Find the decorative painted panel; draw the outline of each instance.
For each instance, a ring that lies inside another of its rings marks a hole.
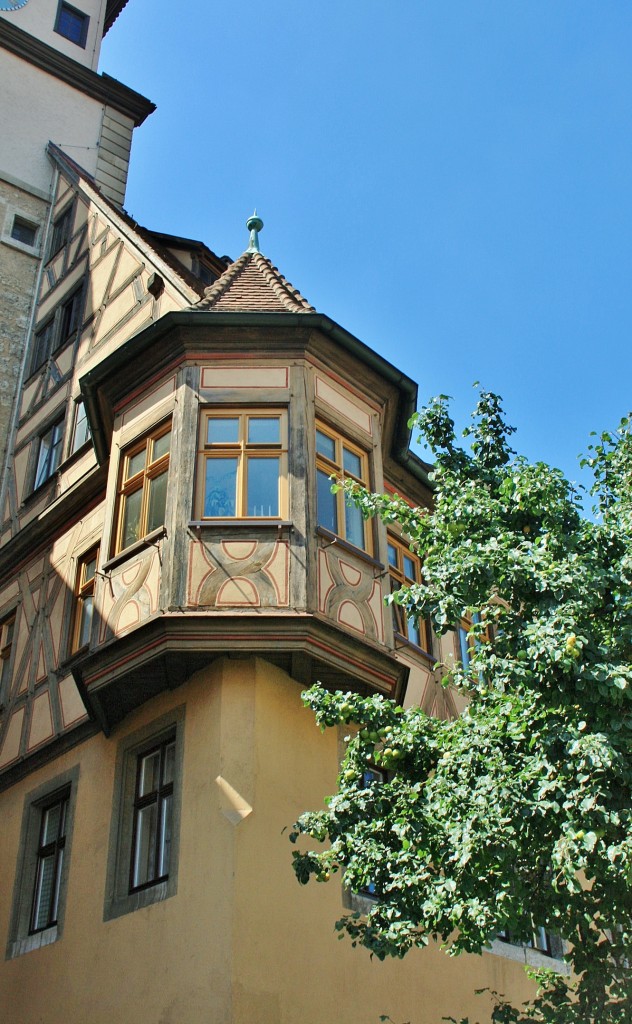
[[[289,602],[289,545],[286,541],[224,540],[225,541],[191,542],[189,550],[188,606],[207,608],[245,608],[286,607]]]
[[[161,574],[161,561],[158,547],[151,546],[138,555],[112,569],[106,579],[100,579],[95,594],[95,607],[101,619],[99,635],[99,644],[103,643],[115,636],[119,636],[136,627],[157,612],[159,605],[159,597]]]
[[[373,569],[331,545],[327,548],[320,548],[318,554],[318,610],[339,625],[373,641],[384,643],[383,594],[380,579],[375,577]]]

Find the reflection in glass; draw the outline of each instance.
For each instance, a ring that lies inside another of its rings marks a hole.
[[[239,442],[239,418],[235,417],[226,418],[212,417],[207,420],[207,444],[235,444]]]
[[[206,460],[204,498],[204,517],[235,517],[236,511],[237,457],[232,458],[210,458]]]
[[[362,464],[360,456],[343,446],[343,468],[345,472],[360,478],[362,477]]]
[[[332,483],[328,474],[319,469],[317,472],[317,516],[319,525],[335,533],[338,533],[338,524],[336,496],[331,491]]]
[[[155,877],[154,864],[154,855],[156,843],[157,817],[157,805],[155,802],[140,809],[137,814],[137,824],[136,847],[134,863],[133,886],[140,886]]]
[[[125,548],[139,539],[140,533],[140,521],[142,502],[142,490],[139,489],[126,496],[124,503],[124,510],[121,539],[121,548]]]
[[[250,457],[247,463],[247,516],[276,517],[279,513],[279,458],[256,458]]]
[[[364,548],[364,521],[360,510],[354,505],[347,503],[345,506],[345,517],[346,539],[352,544],[356,545],[357,547]]]
[[[280,444],[280,417],[249,417],[248,422],[248,433],[247,442],[250,444],[269,444],[276,445]]]
[[[328,435],[317,429],[316,432],[316,444],[317,452],[334,463],[335,461],[335,440],[329,437]]]
[[[149,481],[149,501],[147,519],[147,534],[151,532],[164,524],[167,493],[168,472],[165,472]]]

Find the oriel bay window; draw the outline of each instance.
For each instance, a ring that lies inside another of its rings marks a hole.
[[[332,476],[339,480],[351,480],[365,487],[369,487],[368,456],[364,451],[328,426],[317,422],[316,436],[317,482],[317,518],[318,524],[359,548],[368,549],[369,530],[360,510],[348,500],[342,490],[332,494]]]
[[[219,410],[213,409],[202,412],[198,458],[198,514],[202,519],[223,518],[262,518],[277,519],[287,514],[287,411],[276,409]]]
[[[115,554],[164,525],[170,452],[171,426],[170,422],[162,425],[151,433],[132,445],[123,452],[121,463],[115,548]]]
[[[421,568],[419,558],[411,552],[406,544],[393,535],[389,533],[387,548],[391,593],[395,593],[400,587],[421,583]],[[415,622],[414,617],[408,613],[405,606],[392,602],[394,631],[427,652],[431,652],[431,640],[429,623],[426,619]]]

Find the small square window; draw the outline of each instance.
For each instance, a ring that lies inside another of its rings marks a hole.
[[[63,417],[47,429],[39,438],[37,460],[33,489],[34,490],[43,485],[55,472],[61,460],[64,422]]]
[[[11,238],[21,243],[30,247],[35,247],[37,239],[38,226],[17,215],[14,218],[11,230]]]
[[[55,31],[80,47],[85,48],[89,22],[89,16],[62,0],[59,4],[55,26]]]

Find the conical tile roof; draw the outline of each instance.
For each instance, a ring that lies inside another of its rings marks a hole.
[[[316,311],[281,274],[262,253],[250,250],[243,253],[221,276],[217,281],[207,288],[203,298],[191,307],[195,310],[215,312],[272,312],[311,313]]]

